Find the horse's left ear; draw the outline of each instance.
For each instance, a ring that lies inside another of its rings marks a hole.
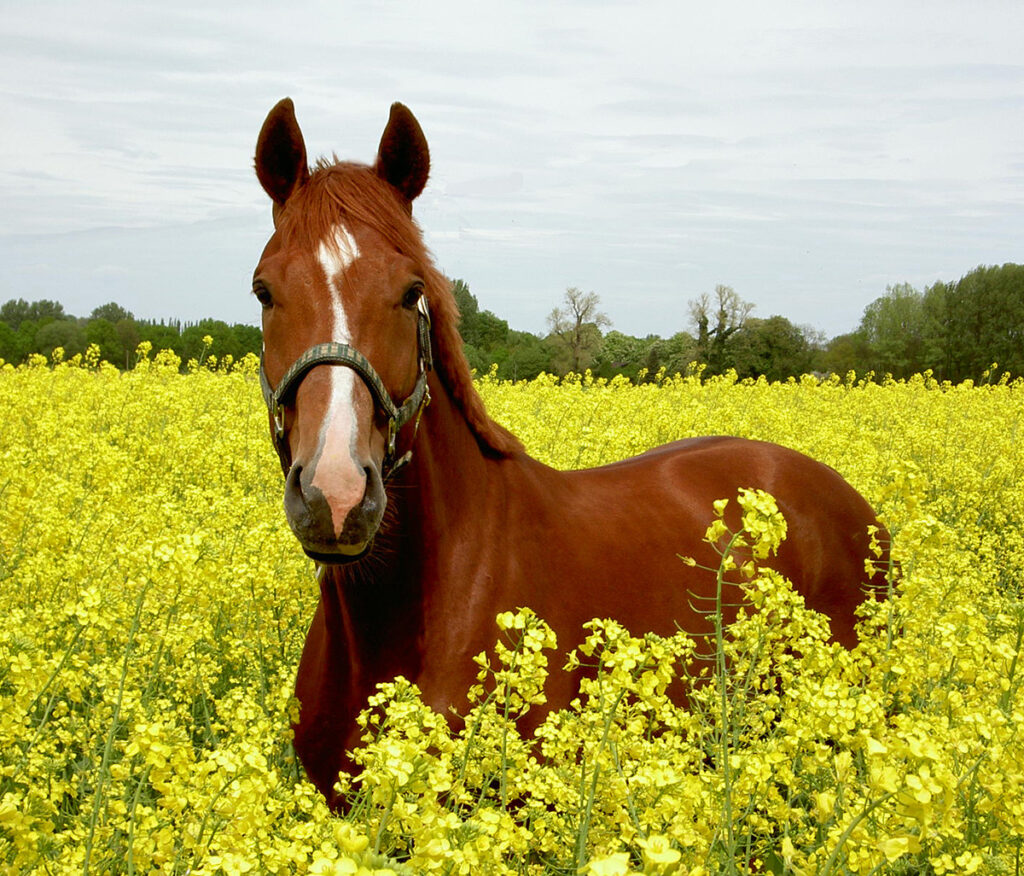
[[[377,174],[393,186],[409,205],[424,189],[429,173],[429,152],[426,139],[419,124],[409,109],[397,101],[391,107],[389,120],[380,142],[375,168]]]

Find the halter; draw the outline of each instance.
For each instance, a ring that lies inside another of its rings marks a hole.
[[[388,422],[387,448],[382,467],[382,478],[387,481],[412,458],[411,448],[399,459],[395,459],[397,434],[404,425],[414,420],[414,437],[423,410],[431,400],[426,378],[432,367],[432,352],[430,340],[430,316],[425,296],[420,296],[417,306],[417,323],[419,370],[415,388],[399,406],[393,401],[381,378],[365,356],[346,343],[331,342],[314,345],[305,351],[289,368],[275,389],[271,388],[265,370],[262,352],[259,375],[262,393],[274,424],[273,442],[286,474],[290,466],[284,421],[285,403],[311,368],[322,364],[339,365],[351,368],[359,375],[369,389],[378,409],[386,415]]]

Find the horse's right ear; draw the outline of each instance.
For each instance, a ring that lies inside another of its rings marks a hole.
[[[304,139],[295,117],[293,101],[289,98],[283,98],[269,113],[261,129],[256,146],[255,167],[257,176],[263,188],[274,202],[276,207],[281,207],[288,199],[309,177]]]

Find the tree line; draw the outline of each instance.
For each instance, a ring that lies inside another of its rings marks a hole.
[[[1024,376],[1024,265],[1006,264],[1002,266],[980,266],[953,283],[937,283],[920,292],[906,283],[892,285],[867,307],[856,330],[830,339],[811,325],[798,325],[783,316],[754,317],[755,304],[741,298],[731,287],[722,285],[687,302],[687,327],[667,337],[654,334],[636,338],[611,329],[596,294],[571,287],[547,318],[549,334],[540,336],[510,329],[507,323],[489,311],[482,310],[464,282],[455,280],[454,289],[463,316],[462,331],[470,364],[483,372],[496,363],[498,376],[513,379],[531,378],[543,371],[559,374],[590,369],[596,376],[610,377],[621,374],[633,380],[651,378],[662,368],[669,374],[684,373],[696,362],[708,375],[735,371],[738,377],[780,380],[809,373],[885,377],[903,378],[930,370],[937,379],[955,382],[981,378],[995,362],[999,371]]]
[[[219,357],[230,355],[237,359],[249,352],[259,354],[262,342],[260,328],[244,324],[230,325],[220,320],[206,319],[193,323],[183,323],[179,320],[137,320],[130,311],[113,302],[95,308],[88,317],[81,318],[66,314],[62,304],[49,300],[28,302],[23,299],[11,299],[0,306],[0,360],[18,364],[34,353],[49,356],[56,347],[63,348],[66,359],[83,352],[92,344],[99,346],[101,358],[123,369],[134,366],[136,348],[142,341],[149,341],[153,350],[172,349],[184,363],[201,357],[206,349],[203,339],[207,335],[213,338],[212,351]]]
[[[730,286],[722,285],[686,303],[686,327],[671,335],[630,336],[613,329],[596,293],[570,287],[548,316],[545,336],[510,328],[507,321],[481,307],[464,280],[454,280],[452,288],[463,319],[460,326],[469,363],[481,374],[495,368],[499,377],[512,380],[531,379],[544,372],[560,375],[587,370],[600,377],[623,375],[634,381],[653,378],[659,371],[686,373],[694,362],[710,375],[734,370],[739,378],[781,380],[807,373],[906,377],[929,369],[939,380],[980,379],[993,363],[1015,376],[1024,375],[1024,265],[978,266],[956,282],[937,283],[920,291],[905,283],[893,285],[867,306],[856,330],[830,339],[812,326],[794,324],[783,316],[756,317],[754,304],[741,298]],[[213,338],[212,351],[219,357],[260,353],[262,335],[257,327],[208,319],[197,322],[139,320],[115,302],[95,308],[87,319],[69,316],[58,302],[15,299],[0,306],[0,360],[18,363],[34,352],[48,355],[59,345],[68,358],[96,343],[106,361],[130,369],[138,343],[149,340],[154,350],[171,349],[186,363],[203,355],[205,335]]]
[[[815,370],[824,347],[824,335],[809,326],[796,326],[780,315],[761,320],[751,316],[754,305],[741,299],[731,288],[720,284],[714,291],[689,302],[688,311],[691,331],[681,330],[667,337],[653,334],[637,338],[612,329],[609,318],[600,309],[599,295],[571,286],[547,318],[548,333],[543,336],[510,329],[506,321],[487,310],[480,310],[476,299],[462,280],[456,280],[453,289],[462,314],[461,329],[470,365],[482,373],[496,366],[499,378],[530,379],[543,372],[562,375],[589,369],[595,376],[610,378],[621,374],[633,381],[652,378],[660,371],[685,374],[694,362],[704,366],[705,373],[721,373],[734,368],[741,378],[763,375],[773,381]]]
[[[903,377],[929,369],[939,378],[954,381],[977,379],[996,362],[999,370],[1017,376],[1024,375],[1024,265],[1006,264],[999,266],[980,266],[954,283],[938,282],[920,292],[906,283],[890,286],[885,294],[868,305],[857,331],[833,339],[829,344],[828,366],[837,372],[850,367]]]

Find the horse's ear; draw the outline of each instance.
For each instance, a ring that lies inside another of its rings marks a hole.
[[[293,103],[290,98],[283,98],[269,113],[262,127],[257,141],[255,161],[256,174],[263,188],[278,207],[283,206],[288,199],[309,177],[305,145],[303,137],[296,120]]]
[[[397,101],[391,107],[389,120],[381,139],[375,166],[376,173],[395,188],[409,205],[424,189],[429,173],[429,152],[426,139],[419,124],[409,109]]]

